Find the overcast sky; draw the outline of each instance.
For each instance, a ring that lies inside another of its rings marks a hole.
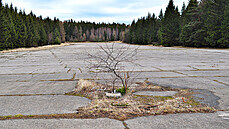
[[[3,3],[8,3],[8,4],[12,3],[20,9],[25,10],[27,14],[32,10],[34,14],[38,16],[42,15],[43,18],[48,16],[53,19],[55,17],[56,17],[63,21],[66,20],[73,19],[77,21],[83,20],[84,21],[99,22],[103,22],[110,23],[114,22],[130,24],[133,19],[137,19],[148,14],[148,12],[155,13],[157,17],[162,8],[164,12],[169,0],[3,0]],[[181,9],[183,2],[188,3],[188,0],[174,0],[174,4]]]

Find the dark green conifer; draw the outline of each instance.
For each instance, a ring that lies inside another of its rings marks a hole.
[[[174,0],[170,0],[165,12],[164,19],[163,17],[161,26],[160,33],[161,44],[165,46],[170,46],[175,45],[179,42],[180,26],[180,13],[178,12],[178,8],[175,8],[173,1]]]

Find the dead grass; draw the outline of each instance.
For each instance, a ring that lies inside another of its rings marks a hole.
[[[25,48],[21,48],[6,50],[0,51],[0,53],[4,53],[17,52],[30,51],[45,50],[50,49],[56,47],[67,46],[72,44],[70,43],[63,43],[59,45],[50,45],[37,47]]]
[[[149,85],[146,83],[139,83],[140,87],[130,87],[129,93],[124,96],[120,98],[108,98],[105,96],[105,92],[110,92],[112,88],[87,80],[79,80],[78,86],[74,92],[69,93],[69,95],[73,95],[84,96],[92,100],[88,106],[79,108],[78,113],[87,118],[90,118],[90,115],[93,119],[95,117],[97,118],[106,117],[119,120],[125,120],[131,118],[140,116],[159,115],[167,114],[184,113],[200,113],[215,112],[215,109],[199,103],[195,101],[191,96],[192,92],[187,89],[169,88],[159,86]],[[177,95],[164,97],[162,96],[154,96],[134,95],[133,92],[142,91],[142,90],[153,91],[178,91]]]

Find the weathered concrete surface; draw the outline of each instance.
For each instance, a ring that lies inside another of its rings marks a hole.
[[[176,94],[177,93],[179,92],[173,91],[140,91],[133,93],[136,95],[140,95],[155,96],[172,96]]]
[[[58,96],[44,95],[42,96],[0,96],[0,104],[1,102],[0,111],[0,116],[15,115],[19,114],[26,115],[32,115],[51,114],[56,114],[73,113],[78,112],[75,110],[79,108],[79,107],[86,106],[91,101],[88,99],[76,96],[66,96],[60,95]]]
[[[39,119],[21,120],[12,120],[0,121],[0,128],[3,129],[16,129],[14,128],[23,129],[77,129],[75,128],[82,129],[123,129],[125,128],[121,121],[113,120],[105,118],[101,118],[101,119],[60,119]]]
[[[77,84],[77,79],[83,78],[86,79],[97,79],[98,82],[110,84],[110,75],[104,73],[100,74],[95,74],[87,69],[88,64],[89,65],[87,56],[89,52],[91,54],[96,54],[99,50],[98,46],[94,43],[77,43],[73,45],[37,51],[30,51],[6,53],[0,53],[0,93],[4,98],[4,104],[1,103],[0,110],[4,109],[2,105],[10,105],[13,101],[10,96],[4,96],[5,95],[11,95],[14,97],[19,94],[42,94],[46,95],[55,94],[62,94],[72,91]],[[199,89],[216,96],[205,99],[209,102],[213,100],[219,109],[229,109],[229,65],[229,50],[205,49],[179,48],[156,47],[150,46],[140,46],[135,62],[140,65],[134,66],[125,64],[125,71],[134,71],[136,80],[133,82],[147,80],[151,83],[163,86]],[[228,126],[228,122],[224,120],[216,114],[184,114],[170,115],[174,117],[163,116],[136,118],[146,123],[150,123],[155,119],[160,118],[160,122],[166,121],[172,125],[177,125],[177,120],[180,118],[197,121],[195,123],[189,123],[189,121],[182,121],[185,123],[179,123],[180,127],[194,128],[203,123],[208,123],[209,121],[213,123],[212,127],[221,127]],[[50,102],[43,99],[44,96],[35,96],[30,97],[32,101],[42,100],[42,103],[49,104]],[[142,125],[135,125],[136,128],[154,128],[154,125]],[[65,101],[61,98],[65,96],[54,96],[58,102]],[[27,99],[27,96],[22,96],[20,103],[26,103]],[[117,48],[127,44],[116,43],[115,47]],[[77,98],[75,101],[83,102],[85,98]],[[210,127],[209,125],[203,124],[202,128]],[[136,48],[137,46],[133,45],[129,48]],[[66,103],[66,105],[71,105],[72,102]],[[202,122],[198,119],[203,117]],[[209,116],[209,120],[204,118]],[[216,123],[212,122],[215,118]],[[105,45],[103,42],[99,45]],[[42,104],[38,106],[42,108]]]
[[[78,107],[85,106],[91,101],[85,98],[73,96],[64,96],[64,94],[70,92],[76,87],[77,83],[75,76],[76,72],[73,72],[57,58],[51,50],[43,50],[39,51],[14,52],[10,53],[1,53],[0,56],[0,104],[0,116],[14,115],[19,114],[27,115],[48,114],[75,113]]]
[[[144,129],[149,128],[168,129],[227,129],[229,126],[229,121],[225,119],[223,119],[219,116],[217,116],[221,114],[217,113],[213,113],[215,114],[210,113],[206,114],[202,114],[196,113],[198,114],[181,114],[163,115],[157,116],[141,117],[133,119],[127,120],[125,121],[130,129]]]
[[[27,82],[7,82],[1,83],[0,90],[0,95],[11,95],[36,94],[64,94],[73,90],[77,84],[77,82],[75,81],[31,81]]]

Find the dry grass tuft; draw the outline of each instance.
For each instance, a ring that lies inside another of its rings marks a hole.
[[[6,50],[0,51],[0,53],[5,53],[16,52],[31,51],[45,50],[50,49],[56,47],[67,46],[72,44],[70,43],[63,43],[59,45],[49,45],[37,47],[25,48],[21,48]]]

